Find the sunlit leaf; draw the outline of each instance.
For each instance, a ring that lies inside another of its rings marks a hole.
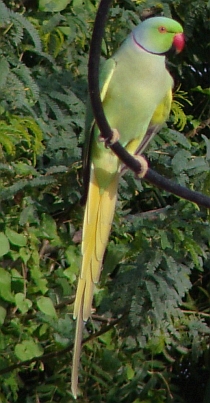
[[[25,235],[24,234],[20,234],[13,230],[7,227],[5,231],[5,233],[8,238],[8,239],[11,243],[11,244],[19,246],[25,246],[27,242],[27,239]]]
[[[16,356],[19,360],[24,361],[32,359],[32,358],[41,356],[43,354],[43,350],[41,346],[33,341],[32,339],[28,339],[30,340],[25,340],[22,342],[15,345],[15,347],[14,351]]]
[[[4,300],[9,302],[13,302],[14,301],[14,297],[11,291],[11,275],[8,271],[1,267],[0,268],[0,297]]]
[[[2,256],[8,253],[10,249],[10,245],[7,237],[3,232],[0,232],[0,256]]]
[[[54,306],[51,299],[49,297],[45,297],[43,296],[39,298],[38,297],[37,304],[38,308],[45,314],[51,316],[53,318],[57,318],[57,314],[55,310]]]

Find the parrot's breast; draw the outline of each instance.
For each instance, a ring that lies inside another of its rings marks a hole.
[[[103,104],[105,112],[111,127],[117,129],[120,134],[120,140],[123,146],[137,137],[141,143],[141,141],[147,129],[154,112],[158,106],[172,87],[173,81],[165,66],[165,57],[157,55],[150,54],[136,47],[129,39],[115,56],[116,67],[109,85],[105,99]]]
[[[130,153],[134,153],[139,147],[143,140],[153,116],[158,107],[171,89],[173,84],[173,80],[165,66],[165,57],[148,53],[135,45],[129,37],[113,58],[115,63],[115,67],[108,86],[103,102],[104,111],[111,128],[118,130],[120,137],[120,143],[125,147],[127,147]],[[94,131],[94,140],[92,146],[91,154],[97,180],[102,192],[107,188],[119,170],[120,162],[116,155],[101,142],[98,137],[100,133],[96,125]],[[144,147],[140,149],[143,151]]]

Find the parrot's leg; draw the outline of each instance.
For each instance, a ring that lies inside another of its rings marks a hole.
[[[99,138],[99,142],[100,141],[105,143],[105,147],[108,148],[114,144],[118,141],[119,141],[120,137],[120,135],[117,129],[112,129],[112,136],[110,138],[106,139],[101,135],[103,134],[100,134]]]
[[[137,155],[136,152],[137,148],[138,150],[139,143],[139,139],[137,138],[128,143],[126,147],[126,151],[130,153],[141,165],[141,168],[139,173],[137,174],[139,178],[143,178],[145,176],[148,169],[148,164],[146,160],[142,155]],[[121,172],[121,176],[127,169],[128,168],[124,165],[122,165]]]
[[[133,157],[140,163],[141,167],[140,172],[136,175],[140,178],[143,178],[146,174],[148,170],[148,163],[146,159],[141,155],[134,155]]]

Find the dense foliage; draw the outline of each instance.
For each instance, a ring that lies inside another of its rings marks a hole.
[[[30,1],[0,0],[0,203],[0,402],[5,403],[42,403],[53,402],[66,403],[74,401],[70,389],[70,375],[75,323],[72,318],[73,303],[81,259],[80,247],[83,210],[79,202],[82,194],[81,173],[82,162],[81,155],[87,87],[87,69],[89,44],[98,2],[89,0],[48,0]],[[124,403],[209,403],[210,399],[210,328],[210,235],[209,216],[206,210],[135,179],[128,171],[121,180],[117,208],[100,282],[96,290],[94,305],[97,311],[86,325],[86,342],[82,352],[79,402]],[[166,0],[158,3],[153,0],[124,0],[113,3],[102,48],[103,57],[109,57],[138,19],[148,13],[171,16],[183,23],[187,41],[186,47],[182,54],[167,63],[176,82],[173,108],[168,123],[155,138],[147,152],[150,165],[160,173],[181,184],[209,195],[210,173],[209,98],[210,94],[208,54],[210,45],[210,3],[206,0]]]

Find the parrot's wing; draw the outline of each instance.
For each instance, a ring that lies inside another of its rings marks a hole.
[[[170,89],[160,104],[159,104],[154,113],[151,120],[145,135],[143,139],[135,153],[136,154],[142,154],[142,153],[156,133],[158,133],[161,128],[168,117],[168,116],[170,112],[172,99],[172,93],[171,89]]]
[[[84,193],[81,202],[83,206],[86,202],[90,176],[90,153],[91,145],[93,134],[93,130],[95,122],[94,116],[92,110],[91,103],[88,97],[87,105],[87,109],[85,127],[85,135],[83,151],[83,183]],[[104,100],[107,92],[107,90],[109,85],[115,69],[116,65],[114,58],[110,58],[105,61],[101,70],[99,78],[99,85],[102,104]]]

